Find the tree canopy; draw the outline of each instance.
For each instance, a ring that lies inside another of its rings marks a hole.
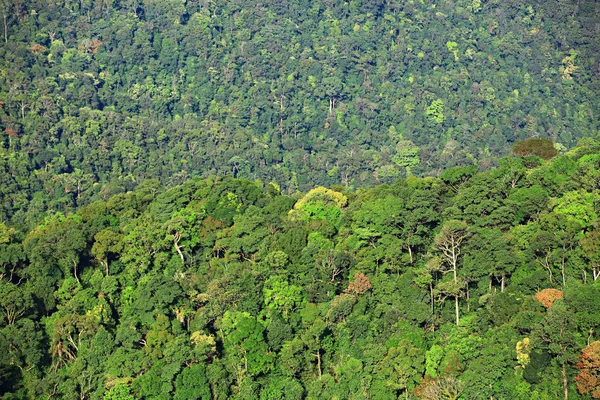
[[[492,167],[518,143],[551,140],[560,153],[572,148],[580,139],[597,136],[600,121],[598,60],[599,46],[597,1],[460,0],[456,1],[257,1],[230,2],[133,0],[109,1],[2,1],[0,61],[0,222],[14,217],[33,227],[40,212],[63,212],[128,191],[144,180],[153,179],[170,188],[192,177],[229,176],[275,183],[286,195],[320,186],[371,187],[407,176],[435,176],[451,167]]]
[[[454,169],[437,178],[410,177],[369,189],[319,188],[289,197],[272,184],[235,178],[195,178],[170,188],[149,180],[132,191],[45,218],[29,229],[13,223],[0,224],[0,394],[5,399],[52,397],[70,399],[166,399],[441,398],[598,398],[599,386],[598,333],[600,329],[597,201],[586,200],[600,189],[588,179],[590,161],[600,158],[600,145],[587,140],[565,154],[527,168],[524,159],[509,155],[492,170]],[[529,197],[535,204],[520,201]]]

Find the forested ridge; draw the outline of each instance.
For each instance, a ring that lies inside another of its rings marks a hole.
[[[497,0],[419,1],[314,1],[80,0],[1,0],[0,9],[0,115],[0,219],[15,216],[34,226],[40,213],[69,210],[131,189],[145,179],[158,179],[161,184],[173,186],[195,176],[228,175],[277,183],[286,194],[334,184],[357,188],[391,182],[406,175],[435,176],[449,167],[475,165],[487,168],[509,152],[513,142],[531,137],[551,138],[562,152],[598,132],[599,54],[598,2],[586,0],[516,1]]]
[[[477,167],[455,167],[436,177],[402,179],[368,189],[350,190],[342,186],[320,187],[288,197],[274,184],[229,177],[194,178],[169,189],[150,179],[131,191],[79,208],[76,213],[51,215],[29,230],[0,223],[0,396],[4,399],[307,399],[587,399],[600,397],[600,305],[598,301],[600,266],[600,143],[587,138],[566,154],[547,161],[535,156],[502,158],[497,168],[477,173]]]

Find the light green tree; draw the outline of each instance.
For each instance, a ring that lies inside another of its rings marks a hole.
[[[419,148],[412,141],[408,140],[403,140],[398,142],[396,146],[396,154],[392,156],[392,161],[400,167],[404,167],[406,170],[407,176],[411,176],[411,167],[418,165],[420,163],[419,154]]]
[[[444,103],[441,99],[437,99],[431,103],[431,105],[427,107],[425,114],[429,116],[431,120],[439,124],[440,124],[445,120],[444,113]]]
[[[458,45],[457,43],[452,41],[448,41],[446,44],[448,51],[452,52],[455,58],[455,61],[459,61],[458,52]]]

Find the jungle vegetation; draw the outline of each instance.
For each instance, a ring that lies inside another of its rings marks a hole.
[[[193,177],[226,176],[277,183],[286,194],[339,184],[352,188],[370,187],[411,175],[432,177],[453,166],[494,166],[520,140],[535,138],[551,139],[562,153],[583,138],[599,134],[600,27],[598,2],[587,0],[518,1],[514,0],[386,0],[353,1],[254,0],[236,1],[186,0],[0,0],[0,78],[0,221],[16,215],[34,225],[39,213],[69,210],[132,189],[145,179],[156,179],[169,188]]]
[[[205,399],[600,399],[600,137],[600,3],[588,0],[517,1],[513,0],[350,0],[231,0],[0,0],[0,399],[180,400]]]
[[[72,213],[49,216],[28,231],[0,223],[0,390],[3,399],[374,399],[598,399],[600,392],[600,225],[600,143],[587,139],[564,155],[547,160],[534,156],[501,158],[498,168],[477,173],[476,167],[457,167],[444,171],[439,178],[409,178],[367,189],[348,190],[342,186],[320,187],[288,197],[274,184],[229,177],[194,178],[171,188],[162,187],[157,179],[145,181],[134,190],[92,203]]]

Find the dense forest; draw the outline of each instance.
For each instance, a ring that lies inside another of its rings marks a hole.
[[[0,223],[0,392],[2,399],[286,399],[581,399],[600,398],[600,218],[600,143],[586,138],[564,155],[547,160],[532,155],[502,157],[497,168],[478,172],[476,167],[454,167],[435,177],[411,177],[368,189],[351,190],[339,185],[287,196],[276,184],[229,177],[194,178],[168,189],[155,180],[147,180],[134,190],[83,206],[76,213],[51,215],[28,231]]]
[[[584,137],[595,137],[599,129],[600,57],[600,2],[587,0],[518,1],[514,0],[351,0],[246,0],[222,1],[202,0],[0,0],[0,221],[18,214],[19,220],[35,227],[39,213],[65,211],[133,189],[145,179],[155,179],[170,188],[192,177],[218,175],[277,183],[285,194],[338,184],[351,188],[370,187],[408,176],[437,176],[445,168],[475,165],[487,169],[508,153],[514,141],[535,137],[551,139],[563,153]]]
[[[588,0],[315,0],[0,0],[0,399],[131,400],[314,399],[537,400],[600,399],[600,2]]]

